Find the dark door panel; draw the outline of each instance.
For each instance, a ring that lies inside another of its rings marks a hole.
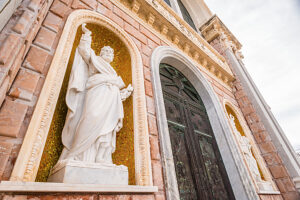
[[[198,93],[192,85],[181,72],[169,65],[165,64],[160,64],[160,73],[165,107],[168,123],[174,161],[176,173],[180,196],[181,200],[225,200],[234,199],[231,187],[220,155],[204,105]]]

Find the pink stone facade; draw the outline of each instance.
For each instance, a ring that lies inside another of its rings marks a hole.
[[[233,90],[234,98],[243,114],[248,125],[255,139],[256,143],[260,149],[261,154],[266,162],[267,166],[271,173],[274,180],[284,199],[300,199],[299,193],[298,193],[292,180],[288,173],[286,168],[279,155],[265,127],[257,113],[254,108],[239,80],[237,77],[233,84]],[[228,60],[225,53],[226,48],[224,44],[221,42],[220,38],[215,38],[210,44],[222,55]],[[262,197],[260,198],[264,199],[267,197]],[[264,194],[260,196],[265,196]]]
[[[12,170],[37,101],[59,40],[65,22],[69,14],[76,9],[87,9],[99,12],[115,22],[127,32],[136,44],[142,56],[148,118],[150,147],[153,181],[153,185],[158,187],[158,193],[140,195],[134,194],[117,194],[113,195],[93,194],[65,194],[59,193],[14,195],[16,194],[2,194],[2,199],[77,199],[116,200],[166,200],[162,165],[161,160],[160,145],[156,120],[155,104],[151,79],[150,58],[153,51],[156,47],[166,44],[157,36],[137,21],[121,10],[109,0],[29,0],[24,0],[13,16],[0,34],[0,148],[0,180],[9,180]],[[209,75],[203,72],[222,103],[224,97],[240,108],[252,132],[271,173],[282,195],[260,195],[262,200],[280,199],[291,200],[300,199],[294,185],[272,142],[243,89],[237,80],[234,84],[233,92],[226,88]],[[212,44],[224,56],[217,44]]]

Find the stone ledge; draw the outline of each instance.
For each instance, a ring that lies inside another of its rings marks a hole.
[[[29,193],[35,192],[40,193],[45,192],[49,193],[50,192],[76,192],[80,193],[83,192],[112,193],[134,193],[132,194],[139,193],[153,193],[158,192],[158,186],[142,186],[130,185],[126,186],[122,185],[108,185],[86,184],[71,184],[59,183],[37,182],[24,182],[4,181],[0,182],[0,192],[31,192]]]
[[[257,193],[260,195],[280,195],[281,194],[280,191],[262,191],[262,190]]]
[[[300,194],[300,177],[295,177],[293,180],[296,188]]]

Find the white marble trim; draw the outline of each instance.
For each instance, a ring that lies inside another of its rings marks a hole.
[[[277,195],[278,193],[278,195],[282,194],[278,191],[264,191],[260,190],[258,193],[258,194],[263,195]]]
[[[0,192],[31,192],[29,193],[36,192],[48,192],[46,193],[53,192],[86,192],[109,193],[131,193],[129,194],[138,193],[153,193],[158,192],[157,186],[140,186],[130,185],[126,186],[122,185],[108,185],[86,184],[77,184],[55,183],[50,183],[28,182],[20,182],[6,181],[2,181],[0,187]]]

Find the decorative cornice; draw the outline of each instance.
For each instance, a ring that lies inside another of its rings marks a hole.
[[[132,5],[132,10],[134,13],[138,13],[139,9],[140,9],[140,5],[141,5],[137,0],[133,0]]]
[[[168,29],[169,28],[165,25],[162,25],[161,33],[164,35],[167,35]]]
[[[147,21],[149,25],[153,25],[153,24],[155,20],[155,16],[151,13],[149,13]]]
[[[201,65],[201,60],[205,59],[208,64],[209,65],[203,66],[208,73],[212,73],[215,78],[220,80],[224,85],[230,86],[232,81],[234,80],[234,76],[225,60],[225,58],[218,53],[206,40],[201,37],[201,35],[192,28],[181,18],[162,0],[150,0],[140,1],[136,0],[132,1],[128,0],[112,0],[115,4],[122,5],[126,7],[133,12],[129,12],[130,15],[139,20],[143,20],[145,25],[148,27],[161,38],[168,44],[177,48],[178,48],[194,60]],[[207,66],[214,66],[215,71],[211,72]],[[138,5],[139,9],[132,9]]]
[[[210,42],[219,37],[222,41],[226,48],[231,48],[238,58],[242,60],[243,56],[240,51],[242,45],[232,33],[224,24],[219,18],[219,17],[215,15],[210,19],[205,23],[205,24],[200,27],[200,30],[206,41],[210,43]]]

